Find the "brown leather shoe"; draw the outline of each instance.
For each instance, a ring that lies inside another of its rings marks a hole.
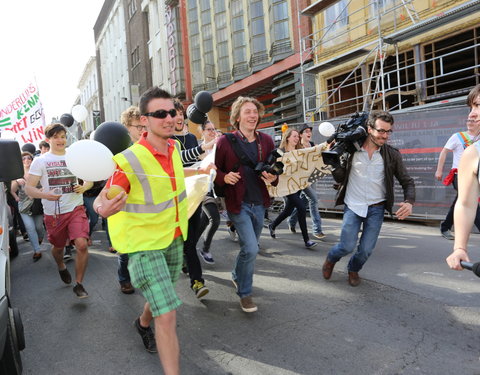
[[[322,271],[324,279],[330,279],[331,276],[335,265],[335,263],[329,261],[327,257],[322,267]]]
[[[348,281],[351,286],[354,287],[358,286],[360,284],[361,280],[359,276],[358,272],[353,272],[349,271],[348,274]]]
[[[121,291],[122,293],[127,294],[133,294],[135,290],[131,283],[129,282],[122,282],[121,284],[120,282]]]

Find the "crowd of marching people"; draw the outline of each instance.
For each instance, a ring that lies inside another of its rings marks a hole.
[[[296,223],[300,228],[304,247],[310,249],[318,245],[310,238],[324,239],[315,188],[309,186],[284,197],[284,208],[273,221],[266,223],[266,212],[271,203],[268,187],[279,184],[279,175],[267,169],[257,169],[259,162],[265,161],[275,148],[273,138],[257,129],[265,109],[258,100],[248,97],[238,97],[231,106],[230,123],[234,130],[229,134],[222,134],[208,118],[200,125],[201,141],[188,131],[185,108],[182,103],[160,88],[154,87],[143,93],[138,107],[132,106],[121,114],[120,120],[130,136],[130,147],[113,156],[116,166],[113,176],[105,181],[82,181],[71,173],[66,164],[67,130],[60,122],[45,127],[45,140],[40,145],[40,151],[23,149],[22,155],[24,177],[11,182],[9,203],[14,211],[19,233],[31,245],[34,263],[42,258],[42,244],[48,239],[61,282],[73,285],[73,291],[78,298],[89,297],[84,284],[92,235],[101,219],[109,242],[108,251],[118,254],[117,275],[121,293],[132,294],[139,287],[146,301],[134,324],[148,352],[158,352],[165,374],[179,374],[179,346],[176,330],[176,311],[181,302],[175,291],[175,285],[182,271],[189,276],[190,287],[196,298],[204,298],[209,292],[201,264],[214,265],[212,241],[221,223],[222,211],[226,219],[226,229],[239,248],[230,276],[243,312],[252,313],[258,310],[253,294],[253,278],[260,237],[265,225],[271,237],[276,238],[276,229],[285,219],[291,232],[296,233]],[[359,150],[349,155],[338,191],[337,205],[344,204],[344,213],[339,241],[329,250],[322,267],[322,276],[327,280],[331,278],[336,263],[344,256],[351,255],[348,265],[348,283],[354,288],[362,282],[359,273],[374,250],[386,211],[401,221],[410,215],[415,201],[415,185],[405,168],[400,152],[386,143],[394,128],[394,117],[386,111],[371,111],[366,124],[366,138]],[[452,137],[445,147],[445,153],[457,147],[465,154],[461,161],[458,153],[454,159],[455,169],[451,174],[456,190],[458,173],[458,198],[454,214],[452,210],[440,229],[444,238],[455,239],[454,252],[446,260],[452,269],[461,269],[460,261],[468,261],[467,243],[472,223],[476,223],[479,189],[478,163],[480,147],[476,141],[480,131],[480,85],[471,91],[468,100],[470,110],[467,134]],[[188,214],[185,177],[211,174],[214,169],[216,189],[210,190],[192,214]],[[311,147],[312,126],[303,125],[284,131],[279,148],[285,153]],[[405,198],[394,211],[394,178],[400,184]],[[66,264],[71,246],[77,250],[73,278]],[[435,177],[441,179],[445,157],[442,153]],[[312,231],[307,226],[307,204],[311,213]],[[455,237],[450,233],[453,216],[457,224]],[[211,155],[211,162],[198,163]]]

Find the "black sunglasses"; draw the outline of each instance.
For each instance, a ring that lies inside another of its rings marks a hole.
[[[166,118],[168,114],[173,118],[177,115],[177,111],[174,109],[172,109],[168,111],[162,109],[154,112],[151,112],[143,114],[144,116],[148,116],[160,119],[162,119]]]

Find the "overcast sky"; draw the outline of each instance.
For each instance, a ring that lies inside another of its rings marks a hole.
[[[93,27],[103,4],[104,0],[0,0],[0,45],[2,50],[0,58],[0,107],[5,107],[32,81],[37,83],[47,122],[48,124],[53,116],[58,117],[64,113],[69,113],[79,92],[77,86],[81,75],[89,58],[95,54]]]

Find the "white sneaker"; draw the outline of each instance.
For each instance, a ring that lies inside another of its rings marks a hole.
[[[230,239],[235,242],[239,241],[238,240],[237,234],[236,231],[232,231],[230,227],[228,226],[227,225],[227,230],[230,236]]]

